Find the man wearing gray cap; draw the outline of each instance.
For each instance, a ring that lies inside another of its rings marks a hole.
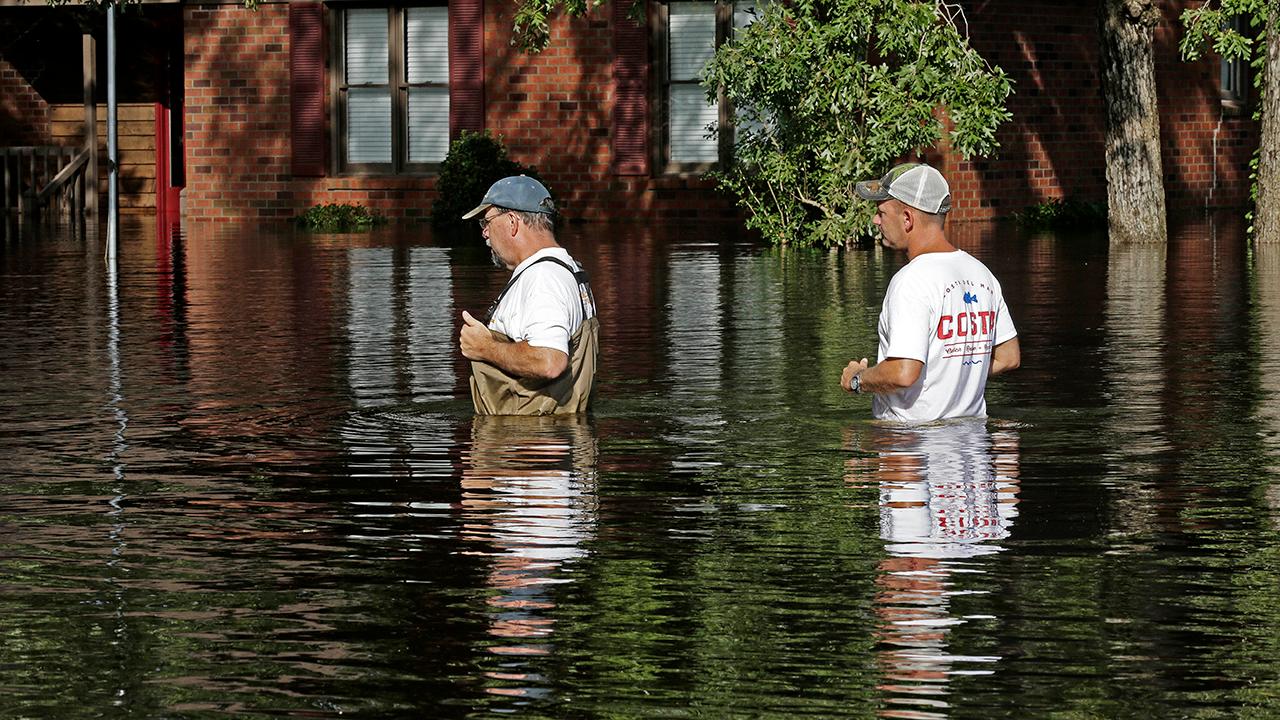
[[[483,322],[464,310],[459,342],[462,354],[472,362],[471,392],[476,413],[486,415],[536,415],[586,412],[590,400],[598,357],[599,324],[587,274],[555,240],[554,225],[555,206],[547,189],[535,179],[522,175],[503,178],[492,185],[478,206],[463,216],[466,220],[479,216],[480,228],[496,264],[512,271],[512,276],[491,307]]]
[[[855,190],[860,197],[878,203],[874,222],[881,230],[884,247],[907,252],[908,263],[894,275],[886,292],[878,325],[879,344],[877,365],[868,367],[867,358],[850,362],[841,374],[841,387],[852,393],[873,393],[873,413],[876,418],[917,424],[951,417],[986,416],[985,389],[987,378],[1019,367],[1021,347],[998,281],[984,264],[951,244],[944,235],[944,220],[952,204],[948,183],[937,170],[925,164],[909,163],[896,166],[881,179],[858,182]]]

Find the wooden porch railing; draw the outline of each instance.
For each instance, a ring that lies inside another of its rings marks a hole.
[[[86,192],[96,192],[96,188],[87,187],[86,174],[90,151],[84,148],[63,146],[21,146],[0,148],[0,200],[5,218],[12,219],[15,215],[24,222],[56,218],[67,222],[84,220]]]

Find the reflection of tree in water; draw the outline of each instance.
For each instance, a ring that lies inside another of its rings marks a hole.
[[[948,652],[951,628],[985,616],[953,617],[950,606],[952,596],[984,592],[955,589],[955,574],[983,572],[971,559],[1003,550],[996,542],[1008,536],[1015,512],[1019,454],[1017,431],[1008,428],[989,432],[982,419],[917,427],[868,426],[853,443],[864,453],[851,464],[850,482],[875,478],[880,496],[880,525],[888,556],[880,563],[875,606],[880,623],[879,656],[884,678],[880,686],[885,695],[882,717],[945,718],[950,676],[988,674],[997,657],[960,655]]]
[[[492,694],[528,696],[538,693],[527,685],[540,679],[519,657],[548,655],[553,637],[555,599],[550,588],[572,580],[565,576],[566,565],[585,554],[582,544],[593,536],[596,520],[596,440],[593,427],[582,417],[475,417],[470,452],[464,460],[462,492],[463,535],[491,548],[487,583],[492,592],[488,600],[490,653],[503,658],[500,670],[486,672],[487,677],[502,682],[487,689]]]
[[[1265,439],[1273,475],[1280,476],[1280,246],[1259,243],[1253,251],[1256,275],[1255,322],[1259,336],[1258,345],[1260,352],[1258,376],[1263,398],[1257,405],[1256,415],[1263,426],[1262,435]],[[1265,493],[1271,507],[1275,512],[1273,522],[1280,528],[1280,482],[1273,482]]]

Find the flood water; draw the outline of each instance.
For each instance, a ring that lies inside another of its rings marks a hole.
[[[848,359],[875,355],[875,324],[886,283],[905,258],[878,250],[777,252],[717,227],[570,227],[563,241],[591,272],[602,319],[602,367],[594,413],[585,419],[473,419],[456,338],[461,310],[482,311],[506,281],[480,244],[443,243],[410,228],[350,236],[192,229],[171,240],[139,227],[125,232],[117,275],[107,274],[100,243],[59,236],[7,241],[0,264],[0,718],[230,717],[823,718],[1264,718],[1280,716],[1280,246],[1248,249],[1237,223],[1179,225],[1169,246],[1109,248],[1104,237],[957,225],[952,237],[997,272],[1020,333],[1024,367],[989,386],[990,419],[910,429],[870,423],[870,402],[836,386]]]

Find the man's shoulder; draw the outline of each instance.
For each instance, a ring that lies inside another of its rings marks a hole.
[[[898,274],[910,277],[928,277],[948,275],[952,275],[958,272],[970,274],[993,275],[988,266],[976,257],[961,249],[957,249],[953,252],[939,253],[932,253],[920,256],[916,259],[924,262],[912,262],[902,268]]]
[[[559,248],[548,251],[541,251],[522,272],[520,284],[524,292],[554,292],[561,294],[562,289],[571,294],[576,293],[577,282],[574,275],[577,265],[569,255]]]
[[[554,272],[563,272],[566,268],[571,273],[577,271],[578,265],[565,248],[555,247],[540,250],[530,257],[525,269],[526,272],[536,272],[543,274]]]

